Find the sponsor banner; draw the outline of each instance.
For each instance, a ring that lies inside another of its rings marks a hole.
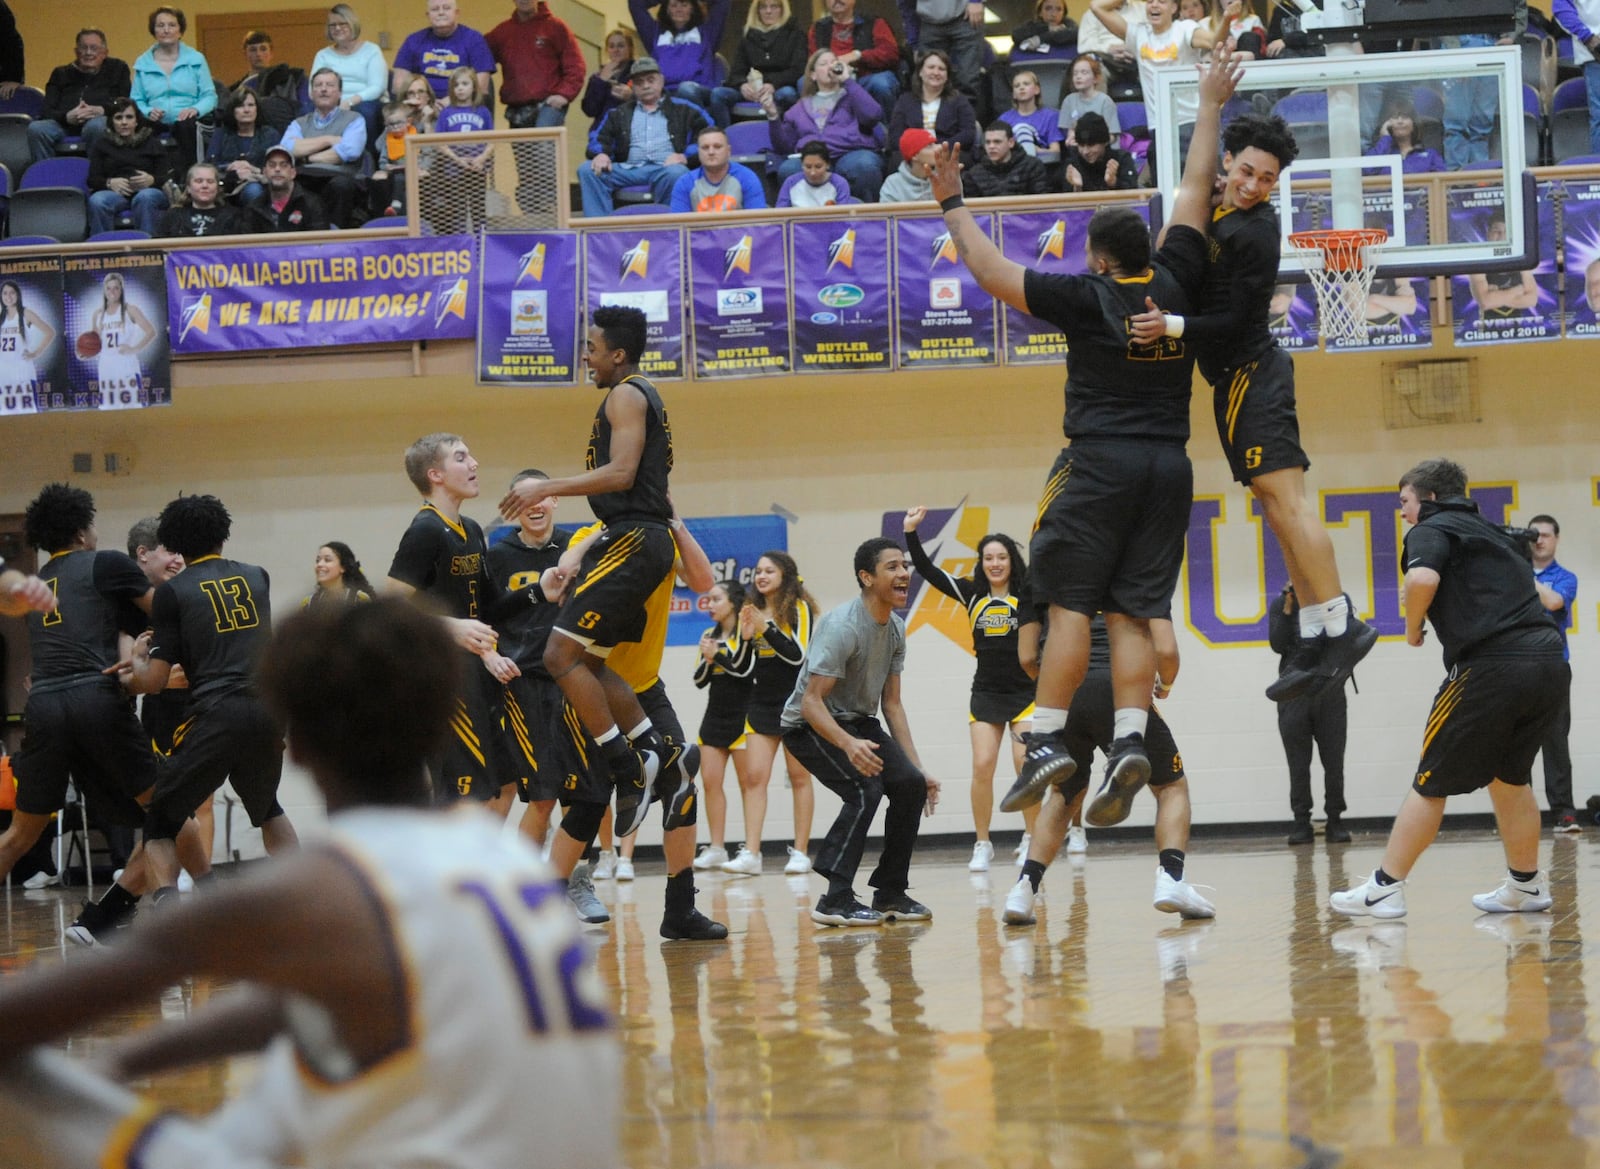
[[[167,307],[175,329],[173,350],[181,355],[268,349],[277,350],[473,338],[477,330],[477,250],[473,236],[454,235],[421,239],[352,240],[310,245],[187,251],[167,255]]]
[[[767,550],[787,550],[787,529],[785,519],[773,514],[739,516],[686,518],[685,524],[706,553],[717,581],[737,581],[749,591],[756,562]],[[701,634],[714,623],[709,615],[709,598],[680,585],[674,588],[667,633],[667,645],[692,645],[698,643]]]
[[[63,317],[64,294],[61,262],[56,257],[0,261],[0,416],[30,414],[52,409],[88,408],[87,394],[81,403],[68,387],[66,354],[71,338],[67,335]]]
[[[694,376],[698,379],[737,378],[790,371],[791,365],[787,274],[782,223],[699,229],[690,232],[689,262],[695,361]]]
[[[583,382],[583,371],[579,364],[578,239],[577,233],[485,234],[478,310],[477,383],[540,386],[565,386]]]
[[[1564,184],[1566,197],[1562,205],[1562,215],[1566,277],[1563,315],[1567,338],[1600,339],[1600,181],[1568,181]]]
[[[656,381],[685,378],[685,351],[683,261],[683,236],[679,229],[650,229],[626,231],[592,231],[585,234],[584,266],[588,314],[600,307],[618,305],[638,308],[646,314],[649,345],[640,362],[640,371]]]
[[[794,367],[797,372],[851,372],[889,369],[892,363],[892,306],[889,252],[889,220],[880,218],[854,221],[797,219],[790,226]]]
[[[1364,343],[1329,337],[1328,351],[1350,351],[1404,348],[1431,348],[1433,341],[1429,281],[1425,278],[1391,279],[1379,275],[1373,280],[1366,311],[1368,335]],[[1427,188],[1405,188],[1401,195],[1407,245],[1426,244],[1428,235]],[[1385,189],[1369,191],[1363,197],[1365,226],[1392,230],[1395,221],[1391,191]]]
[[[64,328],[68,354],[69,408],[116,410],[171,404],[171,384],[168,324],[169,287],[162,253],[131,253],[67,258],[63,262]]]
[[[1093,208],[1055,213],[1015,213],[999,215],[1000,247],[1005,256],[1027,268],[1050,275],[1082,275],[1087,273],[1086,246],[1088,223],[1094,212]],[[1010,364],[1056,364],[1066,359],[1067,339],[1058,328],[1007,305],[1003,309],[1005,363]]]
[[[897,219],[895,230],[896,275],[899,307],[898,315],[897,362],[899,368],[994,365],[997,356],[996,299],[982,290],[958,254],[942,216]],[[992,215],[977,215],[978,230],[991,235]]]
[[[1454,343],[1464,346],[1557,339],[1560,334],[1558,280],[1555,259],[1554,207],[1548,183],[1539,184],[1538,199],[1541,260],[1535,269],[1452,277]],[[1492,187],[1451,188],[1447,193],[1450,241],[1491,241],[1504,238],[1503,190]]]

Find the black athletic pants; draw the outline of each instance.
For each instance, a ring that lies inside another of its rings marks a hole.
[[[1291,810],[1296,819],[1310,819],[1315,803],[1311,777],[1312,748],[1314,742],[1324,770],[1324,811],[1330,817],[1339,817],[1346,809],[1344,790],[1344,758],[1347,735],[1347,706],[1343,688],[1325,687],[1311,695],[1278,704],[1278,723],[1289,769]]]
[[[1572,784],[1572,767],[1569,743],[1571,720],[1570,687],[1564,692],[1555,718],[1541,744],[1546,795],[1550,811],[1556,819],[1574,810]]]

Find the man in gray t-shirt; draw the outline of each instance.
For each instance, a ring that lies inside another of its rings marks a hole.
[[[829,887],[811,914],[819,925],[877,926],[887,919],[930,920],[931,911],[907,895],[910,861],[925,806],[931,813],[939,795],[939,784],[923,773],[900,697],[900,679],[905,647],[904,623],[894,610],[905,605],[911,575],[903,551],[892,541],[879,536],[860,545],[854,561],[860,597],[826,614],[814,628],[796,687],[782,714],[784,747],[844,803],[818,851],[814,870],[829,880]],[[888,797],[883,854],[869,882],[876,890],[871,908],[859,903],[852,888],[877,806]],[[880,706],[887,731],[877,717]]]
[[[674,185],[669,205],[672,212],[718,212],[767,208],[768,204],[765,189],[760,178],[752,170],[731,160],[731,151],[725,130],[712,125],[700,131],[697,140],[700,168],[683,175]]]

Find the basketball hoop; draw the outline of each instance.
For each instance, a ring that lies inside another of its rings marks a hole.
[[[1376,257],[1388,239],[1388,233],[1380,229],[1298,231],[1288,237],[1300,255],[1317,295],[1323,334],[1334,339],[1364,344],[1368,334],[1366,311],[1373,279]]]

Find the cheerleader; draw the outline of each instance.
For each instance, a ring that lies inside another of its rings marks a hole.
[[[0,284],[0,415],[37,413],[39,388],[36,361],[47,353],[56,336],[55,331],[34,312],[24,306],[20,285],[8,279]]]
[[[754,684],[747,716],[746,772],[740,777],[746,839],[738,854],[721,866],[724,872],[752,876],[761,873],[761,834],[767,807],[767,788],[781,739],[781,712],[793,691],[805,653],[816,604],[805,589],[794,560],[786,552],[774,550],[760,556],[752,576],[753,594],[740,609],[739,636],[755,645]],[[815,798],[809,772],[784,751],[793,794],[795,839],[783,872],[789,875],[806,874],[812,869],[807,852]]]
[[[145,392],[139,353],[155,338],[155,329],[138,306],[126,303],[124,277],[112,271],[104,277],[102,288],[102,306],[93,314],[92,327],[101,340],[97,371],[100,409],[125,409],[142,406]]]
[[[376,597],[376,591],[362,570],[360,563],[349,545],[339,541],[331,541],[318,548],[314,562],[314,573],[317,584],[316,590],[302,600],[302,608],[317,605],[372,601]]]
[[[972,751],[971,807],[977,839],[968,870],[986,872],[995,853],[989,835],[993,804],[993,781],[1001,742],[1010,727],[1014,766],[1020,771],[1024,759],[1020,735],[1030,728],[1034,701],[1034,682],[1021,667],[1018,653],[1019,631],[1019,597],[1025,594],[1026,569],[1020,547],[1004,534],[986,534],[978,543],[978,560],[970,577],[956,578],[934,565],[928,557],[916,532],[927,511],[919,505],[905,513],[903,528],[913,565],[930,586],[966,607],[977,662],[969,705],[969,728]],[[1019,851],[1019,865],[1025,856],[1038,806],[1024,812],[1026,833]]]
[[[701,657],[694,674],[695,686],[708,690],[706,710],[700,726],[701,774],[711,842],[692,862],[696,870],[720,869],[729,859],[725,845],[726,800],[722,784],[730,757],[742,791],[746,781],[746,717],[754,679],[755,645],[739,635],[739,616],[746,599],[742,586],[732,581],[718,584],[708,592],[709,612],[716,624],[702,635],[698,646]]]

